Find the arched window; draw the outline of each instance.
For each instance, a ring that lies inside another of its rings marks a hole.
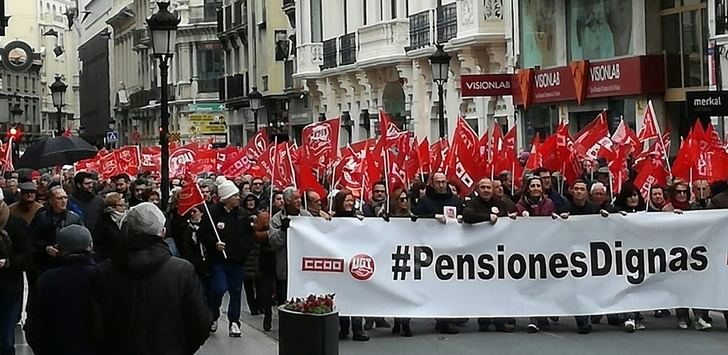
[[[57,11],[55,3],[52,7],[53,13],[55,16],[57,12]]]

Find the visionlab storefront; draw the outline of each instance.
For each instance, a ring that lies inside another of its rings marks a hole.
[[[601,112],[606,109],[610,118],[610,128],[615,129],[621,116],[634,130],[640,125],[648,100],[652,100],[658,115],[662,112],[662,98],[665,90],[664,73],[664,61],[662,55],[647,55],[600,61],[574,61],[567,66],[545,69],[531,68],[521,69],[512,77],[514,103],[519,109],[521,129],[526,142],[531,142],[537,131],[542,138],[554,133],[560,121],[568,121],[572,133],[578,132]]]

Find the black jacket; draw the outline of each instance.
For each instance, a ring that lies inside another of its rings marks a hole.
[[[51,258],[46,251],[46,246],[54,246],[56,243],[56,234],[60,229],[69,225],[84,225],[83,221],[80,216],[73,212],[68,210],[64,211],[59,214],[54,214],[49,206],[39,209],[31,223],[33,245],[35,249],[36,257],[36,265],[41,272],[53,266],[56,258]]]
[[[212,317],[206,302],[199,279],[192,264],[182,259],[171,256],[169,249],[161,238],[152,236],[133,236],[123,240],[122,251],[100,265],[94,283],[94,291],[92,297],[92,320],[97,344],[101,353],[111,355],[194,354],[209,336]]]
[[[77,254],[60,258],[58,267],[47,270],[38,278],[34,307],[27,322],[26,335],[28,342],[36,355],[58,354],[60,349],[65,354],[89,355],[98,353],[93,348],[91,325],[91,307],[90,303],[93,281],[96,270],[96,265],[90,254]]]
[[[486,201],[480,197],[476,197],[466,202],[463,212],[463,222],[471,224],[490,221],[490,215],[494,214],[500,217],[508,216],[508,208],[503,201],[494,199],[491,196],[491,200]]]
[[[206,215],[199,223],[193,223],[188,220],[181,224],[176,225],[175,229],[174,239],[182,258],[192,263],[196,271],[200,275],[209,275],[209,269],[207,259],[209,252],[203,241],[211,241],[216,239],[210,223]]]
[[[23,281],[22,272],[29,269],[32,265],[33,253],[32,239],[28,228],[23,219],[10,215],[4,229],[8,233],[9,245],[3,245],[0,249],[0,259],[7,259],[7,263],[4,267],[0,268],[0,289],[7,290],[11,290],[22,295],[23,289]]]
[[[111,216],[113,211],[108,210],[103,213],[94,230],[92,235],[93,237],[94,249],[98,262],[108,259],[118,247],[120,235],[120,228],[114,221]]]
[[[599,206],[596,205],[588,201],[587,200],[584,206],[580,207],[573,203],[574,202],[570,203],[569,208],[566,212],[568,212],[572,215],[590,215],[599,214],[600,210]]]
[[[463,201],[458,197],[452,194],[449,188],[447,190],[444,194],[439,194],[429,185],[426,190],[426,196],[419,200],[416,206],[412,209],[412,213],[417,216],[423,218],[434,218],[436,214],[442,214],[444,206],[453,206],[457,208],[457,213],[462,215],[463,207]]]
[[[83,214],[83,218],[84,224],[90,231],[94,231],[97,223],[106,207],[102,198],[94,194],[83,191],[77,191],[69,197],[70,202],[74,203],[75,205],[79,207]]]
[[[227,211],[222,204],[217,204],[210,212],[221,241],[226,244],[225,250],[227,255],[227,263],[244,264],[247,257],[250,252],[255,245],[251,225],[252,219],[239,208]],[[223,254],[215,247],[216,239],[206,241],[206,246],[208,250],[211,261],[225,261]]]

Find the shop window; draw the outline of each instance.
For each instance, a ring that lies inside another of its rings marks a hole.
[[[526,145],[529,146],[538,132],[541,140],[556,132],[559,121],[558,107],[554,105],[548,105],[550,106],[534,107],[530,108],[526,111],[524,111],[522,116],[524,119],[524,134]]]
[[[593,1],[589,0],[569,0],[567,4],[567,31],[570,59],[575,60],[587,59],[592,60],[624,56],[633,54],[632,19],[632,1],[614,0]]]
[[[540,1],[520,1],[521,44],[521,66],[525,68],[537,66],[551,67],[557,65],[557,51],[556,47],[557,25],[556,21],[558,17],[556,12],[556,8],[552,2]]]

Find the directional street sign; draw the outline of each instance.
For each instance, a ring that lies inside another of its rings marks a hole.
[[[111,143],[115,143],[118,142],[118,131],[117,131],[113,130],[115,131],[107,131],[107,136],[106,134],[107,142]]]

